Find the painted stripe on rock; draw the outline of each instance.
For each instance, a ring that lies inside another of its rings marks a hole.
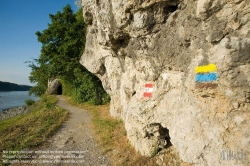
[[[153,84],[145,84],[145,88],[153,88]]]
[[[196,82],[207,82],[214,81],[218,78],[217,77],[216,73],[209,73],[207,74],[197,74],[196,77]]]
[[[218,87],[218,84],[209,82],[207,83],[196,82],[195,88],[200,89],[214,89]]]
[[[153,84],[151,83],[147,83],[149,84],[145,84],[145,87],[143,96],[146,97],[152,97],[153,88]]]
[[[153,84],[145,84],[145,87],[144,92],[153,92]]]
[[[144,97],[152,97],[152,93],[150,93],[144,92]]]
[[[197,66],[195,69],[196,73],[201,73],[216,72],[217,70],[216,65],[214,64],[208,64],[210,65],[202,66]]]

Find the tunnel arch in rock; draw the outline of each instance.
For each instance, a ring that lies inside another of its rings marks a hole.
[[[48,81],[48,85],[47,94],[62,95],[63,89],[62,83],[61,83],[59,79],[52,79]]]

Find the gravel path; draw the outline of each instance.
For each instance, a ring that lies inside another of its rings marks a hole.
[[[70,112],[69,118],[55,134],[49,141],[50,145],[48,148],[40,150],[46,152],[44,155],[46,160],[52,161],[56,159],[46,159],[49,156],[56,156],[57,163],[52,164],[47,164],[43,163],[42,165],[66,165],[101,166],[106,166],[110,165],[107,156],[103,155],[102,154],[100,146],[96,142],[92,127],[91,126],[91,115],[86,111],[80,108],[70,105],[62,96],[58,96],[59,100],[57,106],[67,110]],[[39,154],[40,158],[42,155],[40,152]]]

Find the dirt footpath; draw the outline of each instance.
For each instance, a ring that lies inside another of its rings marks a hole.
[[[56,156],[57,160],[55,164],[45,164],[48,165],[66,165],[101,166],[106,166],[110,165],[108,159],[106,155],[102,155],[101,147],[97,144],[93,130],[91,126],[91,115],[86,111],[80,108],[70,105],[62,96],[58,96],[59,100],[57,106],[67,110],[70,112],[69,118],[55,134],[48,140],[51,145],[47,148],[40,151],[51,151],[56,154],[53,155]],[[50,160],[56,160],[54,159],[47,159]],[[71,163],[75,161],[77,163]],[[77,162],[81,162],[78,165]]]

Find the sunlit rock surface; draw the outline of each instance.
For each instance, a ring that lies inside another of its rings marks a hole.
[[[107,1],[99,0],[82,0],[85,21],[88,25],[86,48],[80,62],[91,72],[100,78],[106,91],[111,95],[111,115],[124,120],[128,138],[137,151],[144,155],[151,156],[156,149],[166,148],[171,145],[177,149],[182,160],[197,165],[235,165],[237,157],[237,165],[250,165],[250,83],[250,0],[198,0],[194,1],[182,0],[111,0]],[[216,80],[207,84],[196,80],[196,67],[210,64],[216,65]],[[153,84],[152,97],[144,98],[145,84]],[[227,152],[232,152],[236,158],[230,157]]]

